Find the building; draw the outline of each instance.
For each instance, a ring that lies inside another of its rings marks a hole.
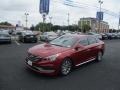
[[[17,26],[16,29],[16,31],[19,31],[24,30],[24,27],[22,26]]]
[[[0,30],[4,29],[5,30],[15,30],[16,27],[14,26],[2,25],[0,25]]]
[[[85,24],[89,25],[91,27],[91,31],[94,32],[101,33],[105,33],[109,32],[109,26],[107,22],[103,21],[99,21],[98,19],[89,17],[87,18],[80,18],[79,22],[78,23],[79,28],[82,30],[82,26]]]

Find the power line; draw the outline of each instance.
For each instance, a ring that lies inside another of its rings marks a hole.
[[[88,4],[77,2],[70,0],[65,0],[61,2],[61,1],[52,0],[54,1],[54,2],[63,4],[71,7],[78,8],[84,8],[88,9],[89,8],[98,9],[100,8],[96,6],[92,6]],[[120,16],[114,12],[111,11],[103,8],[100,9],[104,12],[104,13],[112,16],[118,18]]]

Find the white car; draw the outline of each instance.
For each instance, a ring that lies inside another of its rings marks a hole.
[[[89,32],[88,35],[94,35],[96,38],[101,39],[102,39],[102,35],[94,32]]]

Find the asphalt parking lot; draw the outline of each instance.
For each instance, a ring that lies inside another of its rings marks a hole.
[[[11,45],[9,44],[4,44],[0,45],[0,90],[120,90],[120,40],[107,40],[109,41],[105,41],[106,45],[106,51],[102,62],[96,63],[98,62],[94,62],[81,66],[73,71],[71,74],[65,77],[57,76],[59,77],[52,77],[48,76],[40,75],[31,71],[27,69],[26,69],[24,61],[26,61],[25,60],[27,49],[39,43],[23,44],[18,44],[15,42],[14,41]]]

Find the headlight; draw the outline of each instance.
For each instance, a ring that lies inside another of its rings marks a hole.
[[[51,61],[55,61],[56,59],[60,54],[55,54],[57,55],[51,55],[53,56],[46,57],[46,59]]]

